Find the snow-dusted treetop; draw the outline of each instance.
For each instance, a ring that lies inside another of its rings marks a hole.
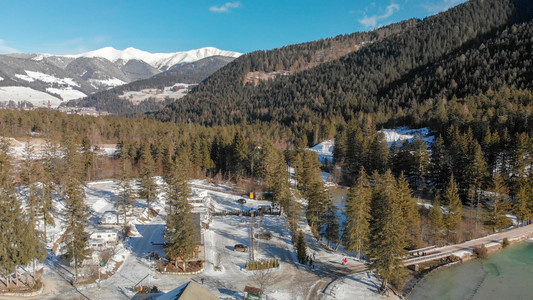
[[[193,62],[207,57],[219,55],[221,56],[238,57],[243,54],[237,52],[222,50],[212,47],[206,47],[182,52],[166,53],[152,53],[140,50],[132,47],[122,50],[118,50],[111,47],[107,47],[96,50],[76,55],[63,55],[66,57],[76,58],[81,57],[101,57],[113,62],[116,62],[120,60],[126,61],[131,60],[141,60],[158,69],[167,69],[175,64]]]

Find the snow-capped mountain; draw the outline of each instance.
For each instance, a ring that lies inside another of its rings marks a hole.
[[[93,58],[97,57],[104,58],[112,62],[125,64],[129,61],[134,60],[143,61],[155,68],[164,71],[177,64],[194,62],[207,57],[215,56],[238,57],[243,54],[237,52],[222,50],[212,47],[207,47],[183,52],[165,53],[152,53],[136,49],[131,47],[124,50],[118,50],[111,47],[107,47],[96,50],[76,55],[65,55],[65,57],[73,58],[86,57]]]
[[[99,91],[103,91],[116,86],[151,77],[173,69],[177,66],[189,64],[210,57],[227,57],[229,62],[242,54],[210,47],[181,52],[167,53],[152,53],[132,48],[118,50],[111,47],[107,47],[93,51],[74,55],[30,54],[19,53],[19,54],[0,55],[0,104],[11,101],[18,102],[26,101],[36,106],[56,106],[67,100],[76,99]]]

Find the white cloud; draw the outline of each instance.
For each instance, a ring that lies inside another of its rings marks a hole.
[[[394,3],[390,3],[386,8],[385,14],[379,15],[365,16],[361,19],[359,19],[359,22],[366,27],[376,27],[378,23],[378,21],[386,19],[393,15],[396,12],[400,9],[399,5]]]
[[[235,8],[239,8],[241,4],[240,2],[228,2],[221,6],[212,6],[208,9],[212,12],[218,13],[222,13],[229,12],[230,9]]]
[[[430,13],[437,13],[448,9],[460,3],[466,1],[464,0],[437,0],[439,1],[435,1],[429,2],[427,1],[421,5],[424,9]]]
[[[5,40],[0,39],[0,54],[20,53],[22,52],[18,50],[7,45]]]

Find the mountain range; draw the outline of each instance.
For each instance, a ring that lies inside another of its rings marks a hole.
[[[241,55],[240,53],[209,47],[182,52],[166,53],[151,53],[133,48],[118,50],[111,47],[74,55],[28,54],[16,54],[0,55],[0,101],[7,102],[11,100],[15,102],[24,101],[31,103],[35,106],[50,106],[55,107],[68,100],[81,98],[96,92],[102,91],[138,80],[146,79],[164,72],[177,72],[180,68],[195,63],[206,58],[218,57],[213,64],[218,66],[222,65]],[[198,72],[206,71],[202,69]]]

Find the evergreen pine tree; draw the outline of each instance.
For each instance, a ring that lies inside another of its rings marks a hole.
[[[400,280],[402,273],[403,257],[408,253],[404,249],[407,245],[405,237],[406,229],[406,223],[408,220],[404,219],[404,213],[402,208],[402,204],[397,198],[397,182],[389,169],[385,174],[381,175],[374,173],[373,177],[375,184],[372,200],[372,216],[370,240],[369,255],[369,267],[377,271],[383,279],[382,290],[386,289],[388,282]]]
[[[131,179],[128,173],[124,174],[117,183],[117,187],[119,194],[117,198],[115,203],[115,207],[119,210],[124,217],[124,221],[123,225],[124,227],[124,232],[127,233],[127,228],[128,221],[127,217],[133,209],[135,202],[137,196],[131,184]]]
[[[355,185],[350,189],[346,203],[346,221],[344,234],[344,238],[347,251],[356,251],[356,257],[360,258],[363,250],[366,249],[368,243],[370,231],[370,221],[371,217],[370,212],[370,204],[372,197],[372,189],[369,182],[364,168],[361,168],[360,175]]]
[[[455,243],[459,242],[458,241],[458,237],[462,219],[462,203],[460,199],[456,183],[452,173],[449,180],[448,185],[442,197],[446,205],[446,209],[449,211],[445,218],[445,223],[448,235],[448,239]]]
[[[514,206],[514,212],[522,223],[530,221],[533,217],[533,186],[531,183],[531,179],[522,179],[519,183],[518,191],[516,195],[517,199],[517,202]]]
[[[180,258],[183,262],[183,270],[186,271],[186,260],[194,258],[199,240],[199,231],[194,223],[194,219],[191,212],[192,208],[188,201],[188,197],[190,192],[187,175],[190,171],[186,169],[186,165],[175,160],[172,165],[166,178],[167,188],[165,198],[167,206],[167,213],[166,228],[164,234],[164,238],[168,245],[165,247],[165,251],[169,258],[173,260],[177,269]]]
[[[510,211],[511,205],[509,198],[509,190],[506,186],[504,181],[502,177],[499,173],[495,173],[493,178],[492,187],[489,191],[488,197],[490,201],[487,202],[489,213],[489,218],[488,223],[492,225],[494,231],[509,227],[512,224],[506,215]]]
[[[242,176],[246,174],[247,170],[249,153],[249,149],[244,137],[240,131],[237,131],[234,136],[233,142],[231,146],[231,170],[234,176]]]
[[[429,166],[429,152],[427,148],[427,144],[423,138],[417,135],[412,143],[413,153],[412,151],[413,167],[412,172],[414,187],[417,189],[425,187],[425,180],[426,182]]]
[[[414,249],[418,248],[421,243],[420,230],[420,216],[416,199],[412,197],[412,192],[406,179],[402,173],[397,181],[395,188],[396,197],[401,209],[403,216],[403,220],[405,220],[405,238],[408,248]]]
[[[308,205],[306,215],[311,229],[315,235],[319,232],[320,227],[324,224],[324,217],[327,210],[327,205],[328,195],[323,182],[315,181],[310,188],[311,189],[307,194]]]
[[[522,178],[527,178],[531,176],[531,169],[533,165],[533,138],[530,138],[526,133],[517,134],[514,150],[513,161],[513,172],[517,177]]]
[[[365,156],[367,152],[366,149],[366,145],[363,133],[361,129],[357,127],[354,123],[350,123],[347,131],[346,144],[346,150],[344,167],[347,180],[350,185],[354,182],[361,167],[364,166]]]
[[[41,175],[41,185],[39,197],[38,196],[40,213],[43,223],[44,239],[45,245],[47,242],[47,226],[55,226],[55,217],[56,211],[53,203],[54,199],[54,184],[52,176],[46,169],[42,169]]]
[[[149,150],[149,147],[145,145],[145,149],[142,153],[141,158],[141,184],[140,197],[145,198],[148,210],[150,211],[152,203],[156,200],[157,194],[157,186],[154,179],[155,171],[155,163],[153,159],[152,155]]]
[[[304,264],[306,263],[307,253],[305,239],[304,234],[302,231],[298,231],[297,242],[297,256],[300,263]]]
[[[451,174],[451,164],[449,154],[444,143],[444,141],[441,135],[439,135],[436,140],[432,147],[432,153],[429,167],[429,171],[430,177],[432,181],[432,185],[438,190],[444,190],[446,187],[449,178]]]
[[[275,164],[276,168],[275,173],[277,175],[274,179],[272,190],[273,196],[273,200],[275,204],[280,206],[283,210],[288,211],[292,197],[290,189],[289,175],[287,166],[284,159],[280,158]]]
[[[433,205],[428,214],[428,217],[432,231],[432,240],[434,244],[440,246],[442,243],[442,232],[444,228],[443,216],[441,209],[440,202],[437,198],[433,203]]]
[[[389,152],[388,145],[382,133],[375,133],[371,141],[367,155],[367,165],[370,173],[376,171],[382,174],[386,170],[388,166]]]
[[[332,242],[337,243],[339,238],[339,231],[340,227],[338,219],[336,214],[337,208],[330,197],[327,204],[327,210],[324,216],[324,227],[323,234],[327,241],[329,247]]]
[[[90,251],[88,247],[88,236],[84,229],[88,226],[88,219],[89,215],[88,208],[84,202],[84,191],[82,186],[75,180],[71,180],[67,185],[65,189],[64,194],[66,201],[67,225],[64,241],[66,248],[66,255],[69,260],[73,261],[75,270],[75,278],[77,281],[78,275],[78,268],[82,265],[84,260],[88,257]]]

